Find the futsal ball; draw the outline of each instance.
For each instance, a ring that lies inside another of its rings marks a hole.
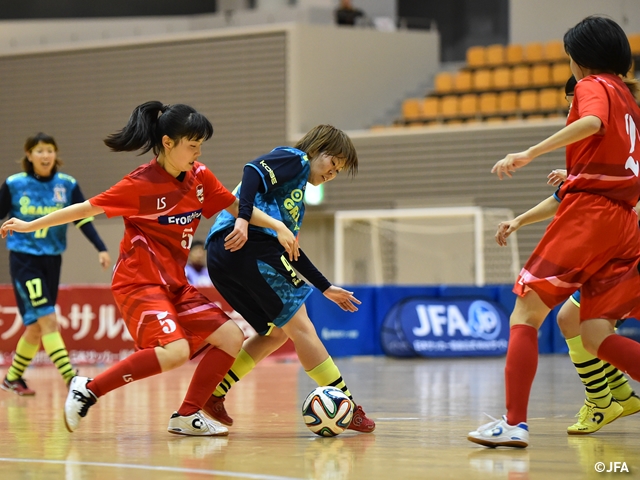
[[[320,436],[330,437],[335,436],[343,432],[349,425],[351,421],[353,413],[353,403],[340,389],[329,386],[325,386],[314,389],[306,398],[302,407],[302,413],[305,424],[312,432]]]

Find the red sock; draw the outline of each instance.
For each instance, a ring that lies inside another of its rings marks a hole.
[[[601,344],[597,352],[597,357],[609,363],[628,375],[636,381],[640,381],[640,344],[635,341],[617,334],[611,334]]]
[[[202,408],[215,389],[230,369],[236,358],[217,348],[211,348],[204,356],[199,363],[194,373],[184,400],[178,411],[178,415],[185,416],[192,415]]]
[[[511,327],[505,369],[506,404],[507,410],[507,424],[516,425],[521,422],[526,422],[529,397],[532,384],[536,373],[538,361],[538,343],[537,330],[530,325],[519,324]]]
[[[125,359],[120,361],[105,371],[98,375],[87,384],[87,388],[93,392],[97,397],[101,397],[107,393],[128,383],[161,373],[162,370],[154,348],[150,348],[137,351]]]

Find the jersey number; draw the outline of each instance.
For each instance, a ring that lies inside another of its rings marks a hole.
[[[637,128],[633,119],[629,114],[625,114],[625,124],[627,133],[630,139],[630,147],[629,156],[626,161],[625,168],[631,170],[637,178],[640,172],[640,167],[639,162],[631,155],[634,153],[636,144],[636,138],[639,136]]]
[[[42,296],[42,280],[39,278],[35,278],[31,280],[28,280],[25,284],[29,293],[29,297],[32,301],[37,299]]]
[[[183,239],[181,243],[181,246],[185,249],[189,250],[191,247],[193,239],[193,228],[186,228],[183,232],[182,237]]]
[[[45,227],[47,228],[40,229],[35,231],[34,233],[34,237],[37,238],[45,238],[47,235],[49,227]]]

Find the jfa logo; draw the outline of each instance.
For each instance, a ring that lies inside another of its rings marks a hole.
[[[420,303],[416,305],[416,312],[419,322],[419,326],[413,329],[413,334],[418,337],[423,337],[431,334],[436,337],[441,337],[445,335],[452,337],[458,332],[465,337],[471,337],[486,340],[494,340],[499,336],[501,329],[500,315],[494,306],[485,301],[479,300],[472,302],[469,306],[466,320],[458,305],[454,304],[424,304]]]
[[[629,470],[627,466],[626,462],[609,462],[608,470],[605,462],[597,462],[595,465],[595,470],[600,473],[604,472],[609,473],[614,472],[624,472],[629,473]]]

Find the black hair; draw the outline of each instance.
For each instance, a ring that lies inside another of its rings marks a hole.
[[[141,155],[151,150],[157,155],[164,150],[162,139],[165,134],[177,143],[183,138],[190,140],[208,140],[213,134],[213,126],[205,116],[197,112],[194,108],[183,104],[165,105],[158,101],[151,101],[140,105],[134,109],[126,125],[119,131],[107,137],[103,142],[113,151],[132,151],[141,149]]]
[[[40,143],[51,145],[54,147],[55,152],[58,152],[58,147],[55,139],[51,136],[42,132],[40,132],[35,135],[27,138],[24,145],[24,149],[25,153],[29,153]],[[21,160],[23,171],[29,174],[34,175],[34,169],[33,164],[25,155]],[[57,171],[58,167],[64,163],[56,156],[56,159],[50,175],[54,175]]]
[[[570,95],[574,95],[575,85],[576,87],[577,82],[574,76],[572,75],[567,81],[564,88],[565,91],[565,95],[569,96]]]
[[[589,16],[567,31],[563,38],[565,50],[578,66],[603,73],[608,72],[623,76],[630,70],[632,63],[631,51],[628,39],[622,28],[614,21],[608,18],[600,16]]]

